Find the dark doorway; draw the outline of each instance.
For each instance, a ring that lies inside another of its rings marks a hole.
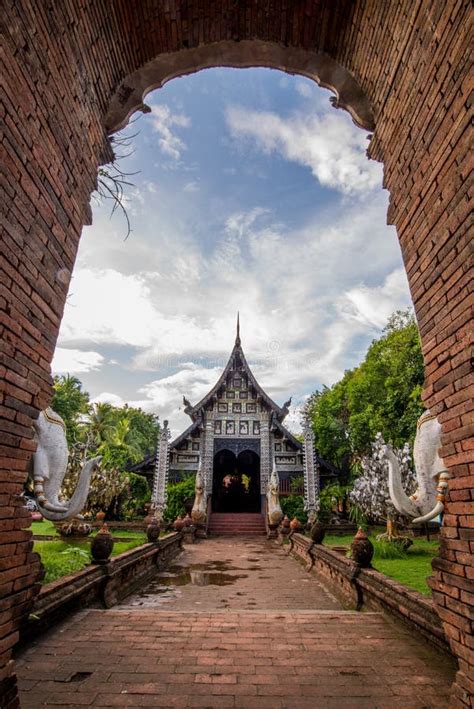
[[[253,513],[261,511],[260,490],[260,457],[252,451],[244,450],[237,456],[229,450],[225,449],[216,454],[214,458],[212,508],[214,512],[241,513]]]

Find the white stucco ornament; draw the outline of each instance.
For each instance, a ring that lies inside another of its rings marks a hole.
[[[279,479],[275,463],[274,461],[273,469],[268,483],[267,492],[267,512],[269,525],[274,528],[279,524],[283,517],[283,513],[280,505],[279,496]]]
[[[450,476],[439,453],[441,445],[441,426],[436,417],[427,410],[423,414],[418,421],[414,447],[413,457],[418,487],[413,495],[408,496],[403,489],[398,461],[390,445],[385,446],[384,455],[388,464],[388,481],[390,497],[393,504],[400,513],[411,518],[413,524],[426,522],[436,517],[444,511],[445,497]]]
[[[202,467],[200,462],[195,481],[195,497],[191,515],[193,521],[196,525],[205,524],[207,512],[207,503],[205,491],[204,480],[202,474]]]
[[[100,455],[87,461],[82,468],[76,488],[72,496],[69,500],[60,499],[61,489],[67,470],[69,456],[66,435],[65,425],[61,417],[49,407],[40,413],[38,418],[33,425],[37,447],[36,451],[33,455],[33,471],[34,491],[39,510],[44,517],[52,521],[63,521],[71,519],[80,513],[86,502],[89,490],[91,475],[96,470],[101,459]]]

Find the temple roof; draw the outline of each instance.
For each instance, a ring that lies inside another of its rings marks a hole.
[[[276,418],[272,418],[271,425],[275,427],[282,435],[286,439],[291,442],[294,446],[300,450],[304,449],[303,448],[303,444]]]
[[[226,386],[227,378],[231,371],[236,371],[246,374],[250,385],[254,388],[257,393],[267,405],[278,421],[282,422],[289,412],[289,406],[291,402],[291,398],[281,407],[273,401],[258,383],[247,362],[242,348],[240,334],[240,323],[238,316],[237,321],[237,329],[235,343],[226,366],[223,371],[219,379],[212,389],[194,406],[183,396],[183,400],[185,407],[184,411],[195,421],[201,416],[201,412],[213,399],[217,394],[220,389]]]

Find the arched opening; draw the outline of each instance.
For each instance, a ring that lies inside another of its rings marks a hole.
[[[3,525],[6,540],[28,522],[18,502],[32,449],[30,424],[51,397],[49,369],[82,226],[90,217],[88,205],[98,166],[107,154],[105,119],[118,85],[123,89],[118,102],[123,105],[135,89],[127,84],[127,78],[155,57],[182,56],[219,40],[233,43],[234,48],[275,42],[287,55],[297,49],[332,57],[350,70],[367,93],[377,116],[377,130],[370,148],[371,155],[385,164],[385,183],[393,197],[388,219],[397,227],[423,340],[426,369],[425,401],[444,426],[443,455],[455,481],[445,520],[442,559],[436,569],[436,602],[455,653],[464,660],[458,679],[457,696],[467,698],[467,601],[463,600],[466,579],[467,501],[472,482],[469,476],[470,451],[467,326],[470,306],[465,294],[469,243],[467,238],[469,121],[467,42],[470,7],[468,2],[426,8],[407,0],[399,4],[371,3],[290,3],[283,9],[268,10],[268,4],[241,2],[229,13],[227,4],[149,3],[135,6],[132,16],[126,3],[119,2],[111,13],[106,4],[89,7],[32,7],[24,0],[9,5],[6,14],[7,103],[7,161],[9,177],[4,255],[8,264],[3,305],[7,348],[6,373],[8,393],[3,402],[6,423],[3,456],[6,515]],[[7,664],[20,620],[16,590],[21,586],[27,606],[37,592],[38,562],[31,559],[28,532],[15,538],[15,585],[5,603],[5,623],[13,621],[4,643]],[[1,687],[15,694],[15,680],[9,668]],[[123,121],[141,100],[141,93],[119,118]],[[251,50],[245,61],[253,65],[258,62]]]
[[[290,74],[298,74],[312,79],[319,85],[333,91],[336,95],[331,101],[335,108],[342,108],[348,111],[357,125],[367,130],[373,130],[375,126],[373,110],[369,101],[358,83],[348,70],[327,54],[311,51],[302,48],[290,50],[279,44],[254,40],[248,41],[243,40],[237,44],[231,41],[224,41],[207,44],[190,50],[159,55],[125,78],[110,101],[105,123],[108,132],[112,133],[124,127],[132,114],[138,110],[148,111],[143,101],[147,94],[154,89],[159,88],[172,79],[196,72],[205,68],[218,67],[244,68],[249,67],[264,67],[282,70]]]
[[[228,449],[224,449],[215,454],[213,464],[213,485],[212,506],[214,512],[223,513],[253,513],[260,512],[260,456],[252,450],[243,450],[237,455]]]

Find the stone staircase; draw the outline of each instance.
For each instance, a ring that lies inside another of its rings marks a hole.
[[[209,533],[214,536],[221,535],[262,535],[266,533],[264,518],[261,513],[212,513],[210,517],[209,528]]]

